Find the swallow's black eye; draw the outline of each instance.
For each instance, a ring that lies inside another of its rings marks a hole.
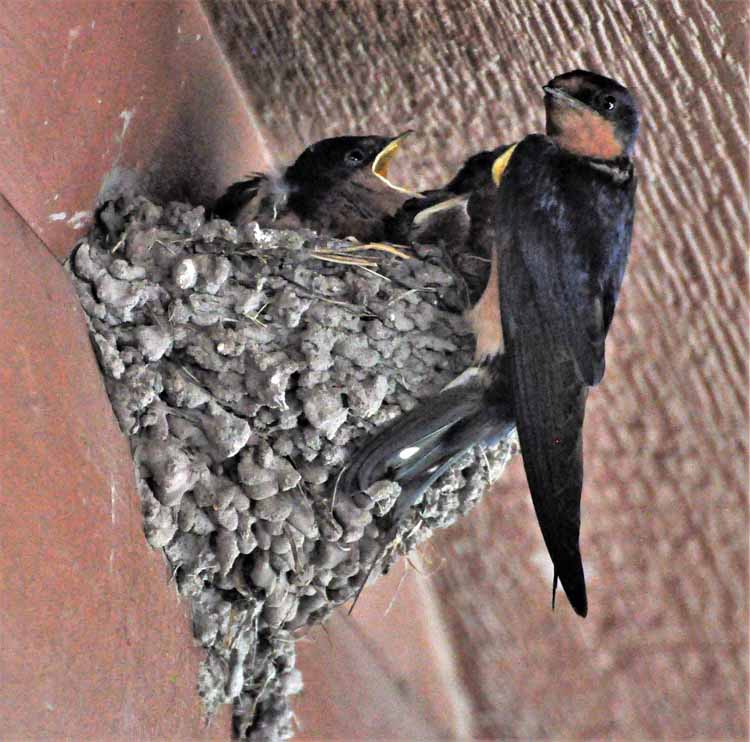
[[[365,160],[365,155],[363,151],[359,149],[355,149],[347,153],[346,157],[346,161],[348,165],[355,166],[359,165]]]
[[[605,96],[602,100],[601,104],[603,109],[607,111],[611,111],[615,109],[617,103],[616,98],[610,95],[611,96]]]

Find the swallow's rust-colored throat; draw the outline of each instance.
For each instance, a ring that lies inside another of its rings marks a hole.
[[[577,155],[606,160],[616,159],[623,155],[625,149],[617,136],[615,123],[608,120],[594,110],[583,105],[573,106],[556,102],[549,114],[557,133],[552,136],[562,148]]]
[[[609,160],[621,157],[624,152],[624,145],[617,135],[616,124],[601,113],[576,97],[579,86],[578,82],[573,79],[559,81],[554,85],[543,86],[548,102],[548,123],[552,125],[553,137],[562,148],[577,155],[600,159]]]

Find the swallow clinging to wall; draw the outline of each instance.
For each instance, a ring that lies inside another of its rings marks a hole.
[[[605,340],[612,321],[630,249],[637,183],[631,158],[639,126],[639,110],[630,92],[614,80],[578,69],[553,78],[544,88],[548,136],[531,135],[517,145],[498,188],[496,222],[502,324],[510,370],[513,404],[526,475],[540,527],[555,568],[555,585],[559,579],[575,611],[585,617],[587,610],[585,579],[579,547],[580,506],[583,477],[582,430],[588,389],[601,381],[605,368]]]
[[[415,196],[416,192],[401,188],[388,180],[388,168],[399,147],[411,131],[407,131],[394,137],[368,136],[344,136],[321,140],[305,149],[295,162],[278,175],[255,174],[249,178],[232,184],[214,205],[213,216],[239,224],[252,221],[281,228],[307,227],[334,237],[354,237],[365,242],[385,239],[386,223],[406,200]]]
[[[579,69],[554,78],[544,87],[548,134],[532,135],[502,152],[491,168],[495,183],[492,263],[483,295],[472,311],[480,366],[468,370],[439,395],[396,421],[364,446],[346,471],[347,485],[365,489],[379,478],[392,478],[407,485],[392,514],[395,523],[462,453],[476,444],[489,444],[517,424],[524,465],[537,517],[555,569],[553,593],[559,579],[575,611],[585,617],[587,610],[585,581],[579,545],[581,491],[583,482],[582,429],[588,388],[600,382],[604,372],[604,345],[625,271],[631,240],[636,182],[631,158],[639,125],[638,107],[627,89],[612,79]]]

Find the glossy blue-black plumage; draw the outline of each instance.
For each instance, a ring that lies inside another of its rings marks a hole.
[[[500,271],[501,314],[506,348],[510,361],[514,409],[526,473],[537,517],[557,574],[576,612],[585,616],[587,609],[586,589],[579,545],[581,488],[583,483],[582,428],[588,387],[599,383],[605,370],[604,345],[621,285],[630,248],[636,183],[629,160],[604,163],[565,151],[551,138],[533,134],[519,143],[504,174],[497,194],[496,247]]]

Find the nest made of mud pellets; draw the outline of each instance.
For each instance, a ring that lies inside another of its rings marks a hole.
[[[207,650],[198,685],[209,715],[222,703],[233,702],[235,734],[250,739],[287,739],[293,734],[288,697],[301,689],[292,632],[320,621],[357,592],[388,534],[384,519],[398,488],[381,482],[364,496],[334,497],[336,477],[361,438],[442,388],[470,364],[474,340],[461,315],[461,291],[436,246],[415,246],[407,256],[346,241],[325,239],[307,231],[276,231],[251,224],[239,231],[224,221],[205,221],[203,208],[174,202],[162,207],[140,197],[108,205],[105,229],[97,228],[75,248],[68,265],[88,320],[91,336],[115,413],[132,445],[148,543],[164,550],[180,593],[191,599],[195,636]],[[469,510],[507,463],[514,443],[507,441],[490,451],[470,454],[435,484],[403,524],[384,564]]]

